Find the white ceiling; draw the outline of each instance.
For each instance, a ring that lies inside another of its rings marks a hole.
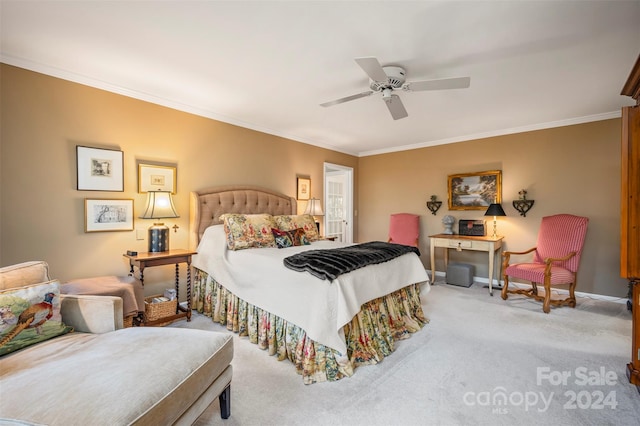
[[[2,62],[260,131],[360,156],[615,117],[623,106],[633,104],[632,100],[619,94],[640,51],[640,1],[266,1],[1,1],[1,58]],[[468,89],[421,92],[398,92],[410,117],[394,121],[379,94],[323,109],[318,104],[368,90],[368,78],[353,58],[376,56],[382,65],[401,65],[406,69],[408,81],[469,76],[472,84]]]

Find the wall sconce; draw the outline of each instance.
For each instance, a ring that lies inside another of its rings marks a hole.
[[[321,206],[320,200],[315,198],[311,198],[308,202],[306,207],[303,213],[308,214],[314,216],[314,221],[316,216],[325,216]],[[320,223],[317,221],[315,221],[319,233],[320,229]]]
[[[140,218],[147,219],[178,218],[179,216],[176,211],[173,202],[170,191],[148,191],[145,211]],[[148,252],[163,252],[169,250],[169,228],[163,223],[154,223],[149,229],[148,240]],[[174,225],[174,230],[178,229]]]
[[[519,212],[521,216],[526,217],[526,213],[531,209],[534,204],[535,200],[527,200],[526,197],[527,191],[523,189],[518,193],[520,197],[518,200],[513,200],[512,204],[515,209]]]
[[[487,216],[493,216],[493,233],[492,238],[497,238],[497,216],[507,216],[502,207],[500,203],[491,203],[488,208],[484,215]]]
[[[430,197],[430,201],[427,201],[426,204],[427,208],[430,210],[433,215],[436,215],[436,213],[441,206],[442,202],[441,201],[437,201],[437,196],[435,195],[431,195]]]

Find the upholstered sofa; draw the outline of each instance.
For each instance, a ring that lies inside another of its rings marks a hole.
[[[50,280],[46,262],[36,261],[0,268],[0,350],[10,352],[0,356],[0,424],[93,425],[155,425],[192,424],[217,397],[220,402],[221,417],[226,418],[230,415],[230,384],[232,376],[233,339],[227,334],[193,329],[141,327],[123,328],[122,298],[106,296],[66,295],[55,291],[60,282]],[[20,314],[18,308],[26,292],[37,293],[41,303],[33,303]],[[60,335],[46,337],[52,331]],[[29,345],[25,347],[12,347],[19,344]]]

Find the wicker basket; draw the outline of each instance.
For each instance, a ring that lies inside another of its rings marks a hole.
[[[124,328],[128,328],[133,326],[133,320],[134,316],[132,315],[128,315],[130,316],[125,316],[123,319],[123,324]]]
[[[176,314],[177,304],[178,303],[177,299],[172,300],[164,302],[152,303],[154,297],[162,297],[162,295],[155,295],[145,298],[145,322],[158,320],[167,317],[171,316]]]

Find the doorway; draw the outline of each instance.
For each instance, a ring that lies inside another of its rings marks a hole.
[[[353,168],[329,163],[324,163],[324,200],[325,210],[324,223],[325,237],[330,238],[335,238],[335,241],[339,241],[349,243],[353,243]]]

